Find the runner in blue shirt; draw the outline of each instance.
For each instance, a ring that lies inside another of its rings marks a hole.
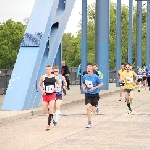
[[[149,66],[146,67],[147,79],[149,90],[150,92],[150,64],[149,62]]]
[[[96,111],[96,107],[98,104],[98,99],[99,101],[97,94],[98,96],[99,91],[99,87],[100,89],[103,85],[103,82],[102,81],[97,75],[93,73],[93,68],[92,63],[88,63],[87,68],[87,70],[88,74],[85,74],[82,78],[82,87],[84,92],[85,90],[85,104],[87,108],[88,125],[85,127],[89,128],[92,127],[91,120],[91,111],[95,112]]]

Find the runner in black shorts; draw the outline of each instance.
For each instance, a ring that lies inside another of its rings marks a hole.
[[[60,74],[59,73],[59,67],[58,66],[54,66],[53,68],[54,72],[54,74],[57,78],[58,76],[59,81],[64,84],[62,85],[64,86],[62,86],[59,88],[57,88],[56,93],[55,109],[56,110],[55,115],[56,113],[55,119],[53,121],[54,126],[56,126],[57,125],[60,113],[60,106],[62,102],[62,92],[63,94],[62,89],[67,87],[67,83],[65,79],[65,77]],[[56,83],[56,88],[57,86],[57,81]]]
[[[85,74],[82,78],[82,87],[84,92],[85,90],[85,104],[87,108],[87,109],[88,125],[85,127],[89,128],[92,127],[91,122],[91,111],[95,112],[96,110],[96,106],[98,105],[98,101],[99,87],[100,89],[103,85],[102,80],[95,74],[93,74],[93,70],[92,65],[90,62],[87,67],[87,70],[88,74]]]

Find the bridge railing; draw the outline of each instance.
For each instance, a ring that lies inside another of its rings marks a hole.
[[[0,77],[0,95],[2,95],[6,93],[6,90],[8,86],[9,81],[11,77],[12,70],[6,69],[0,69],[1,72]],[[77,76],[77,69],[79,68],[75,67],[71,67],[69,68],[70,70],[70,84],[73,85],[79,85],[80,83],[80,78],[81,77]],[[116,72],[114,71],[110,71],[109,76],[110,80],[109,78],[109,83],[115,83],[116,81]]]

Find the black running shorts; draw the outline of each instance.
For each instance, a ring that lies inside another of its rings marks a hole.
[[[89,102],[92,106],[97,106],[98,105],[99,95],[100,94],[92,94],[86,93],[85,96],[85,104],[86,106]]]
[[[129,93],[134,90],[132,89],[124,89],[124,93],[125,92]]]
[[[62,95],[56,95],[56,100],[62,100]]]
[[[137,82],[142,82],[142,79],[138,79]]]

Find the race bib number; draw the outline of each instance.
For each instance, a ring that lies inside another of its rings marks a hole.
[[[54,89],[54,85],[48,85],[50,86],[46,86],[46,91],[44,92],[49,93],[53,93]]]
[[[126,78],[126,82],[129,83],[133,83],[133,78],[127,77]]]
[[[138,78],[141,79],[142,79],[143,75],[138,75]]]
[[[148,75],[150,75],[150,71],[149,70]]]
[[[92,88],[93,86],[93,85],[92,81],[85,80],[85,83],[88,88]]]

